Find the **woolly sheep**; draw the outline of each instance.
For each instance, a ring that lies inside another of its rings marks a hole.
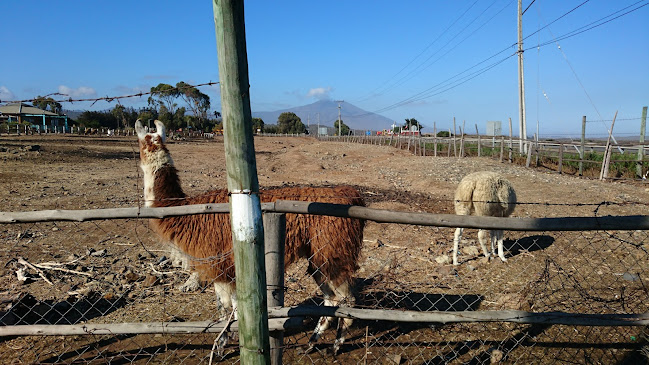
[[[482,171],[469,174],[463,178],[455,192],[455,211],[457,215],[468,215],[502,217],[508,217],[514,211],[516,203],[516,195],[512,184],[504,177],[498,173],[487,171]],[[495,242],[498,241],[498,255],[502,261],[506,261],[503,249],[503,230],[490,230],[491,250],[495,255]],[[463,228],[457,228],[455,232],[453,258],[453,264],[458,265],[457,255],[459,243],[463,232]],[[486,230],[480,229],[478,233],[478,238],[486,259],[490,257],[486,244]]]

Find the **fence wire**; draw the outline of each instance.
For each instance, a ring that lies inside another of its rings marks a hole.
[[[483,258],[475,230],[467,229],[460,245],[460,266],[449,265],[453,229],[367,222],[361,264],[355,280],[356,308],[420,311],[460,311],[513,310],[599,314],[640,314],[648,312],[647,269],[648,231],[506,232],[507,262]],[[1,277],[3,289],[0,323],[5,326],[25,325],[80,324],[91,325],[127,323],[216,321],[229,315],[219,305],[211,285],[186,293],[177,289],[189,276],[188,272],[174,266],[166,247],[157,242],[144,220],[134,220],[79,223],[46,223],[9,225],[1,233],[4,266]],[[338,354],[331,353],[337,331],[330,329],[311,351],[307,345],[316,321],[310,319],[304,326],[286,331],[284,339],[284,363],[293,363],[419,363],[488,363],[500,361],[515,363],[622,363],[645,359],[647,336],[646,327],[596,327],[495,322],[442,324],[407,323],[384,320],[356,320],[349,335]],[[235,333],[220,355],[212,353],[216,333],[191,334],[138,334],[5,337],[0,344],[0,358],[9,363],[208,363],[211,356],[224,363],[238,363],[238,349]],[[285,306],[323,305],[322,294],[307,273],[306,259],[288,268],[285,283]]]

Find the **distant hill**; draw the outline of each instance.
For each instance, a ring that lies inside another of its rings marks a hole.
[[[292,112],[299,116],[305,125],[309,122],[312,126],[318,124],[318,112],[321,126],[326,126],[333,127],[334,122],[338,119],[338,103],[331,100],[322,100],[311,104],[275,111],[270,111],[252,112],[253,117],[261,118],[265,124],[276,124],[280,114],[284,112]],[[341,117],[344,123],[352,129],[363,130],[378,130],[389,129],[394,121],[383,116],[366,111],[351,104],[346,102],[341,102]]]
[[[63,114],[67,115],[69,119],[75,120],[85,111],[83,110],[64,110],[66,109],[62,110]]]

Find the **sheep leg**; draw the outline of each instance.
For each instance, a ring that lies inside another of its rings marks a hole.
[[[491,258],[490,257],[490,253],[487,249],[486,242],[486,237],[489,231],[481,229],[478,232],[478,239],[484,254],[487,259]]]
[[[457,257],[459,245],[460,240],[463,232],[463,228],[456,228],[454,239],[453,256],[453,263],[454,265],[458,265],[458,261]]]
[[[504,234],[502,230],[496,230],[498,231],[494,231],[497,238],[498,244],[498,254],[500,258],[503,262],[507,261],[504,254],[504,245],[503,238]]]

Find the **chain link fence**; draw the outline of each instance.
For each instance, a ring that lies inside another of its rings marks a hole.
[[[436,363],[638,363],[647,359],[647,333],[645,325],[649,294],[645,285],[649,263],[647,230],[505,231],[508,262],[483,258],[475,230],[467,229],[460,245],[460,266],[449,265],[453,228],[367,221],[360,268],[355,281],[355,309],[382,310],[356,320],[338,354],[332,351],[337,330],[330,328],[313,348],[308,343],[318,316],[301,314],[290,323],[271,314],[274,325],[286,328],[282,347],[284,363],[367,363],[371,364]],[[3,261],[0,321],[0,358],[5,363],[233,363],[239,362],[235,321],[223,334],[230,339],[224,347],[214,345],[229,315],[220,305],[209,282],[197,291],[185,292],[178,289],[190,275],[187,271],[175,266],[165,244],[158,243],[144,218],[85,222],[47,222],[4,225],[0,236]],[[325,300],[314,281],[307,274],[308,263],[304,259],[286,270],[284,293],[286,308],[322,306]],[[470,322],[398,319],[400,314],[444,313],[470,317],[472,313],[511,313],[543,313],[556,316],[555,321],[502,317]],[[642,212],[645,205],[635,205],[627,209],[631,214]],[[607,215],[606,204],[596,210],[599,216]],[[579,315],[593,315],[581,321]]]

